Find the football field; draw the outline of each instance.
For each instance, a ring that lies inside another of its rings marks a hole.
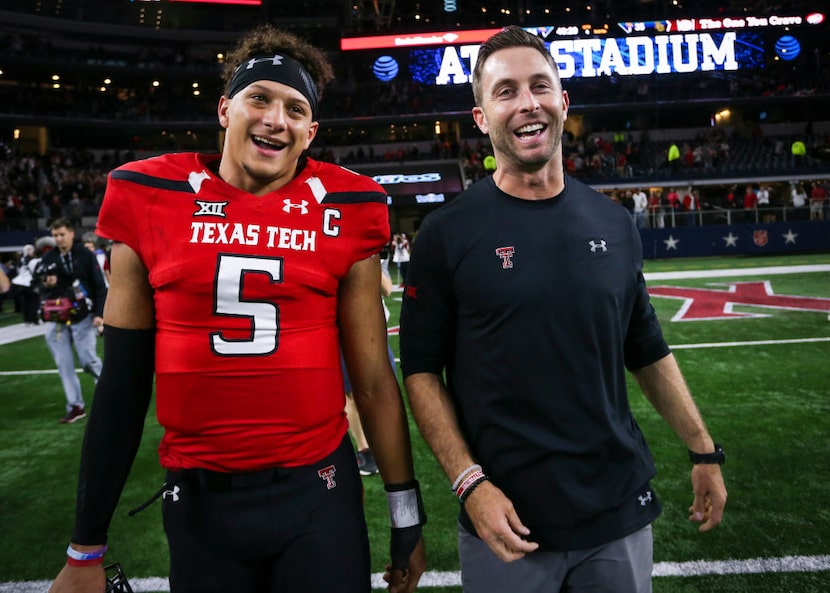
[[[652,303],[714,439],[724,445],[727,456],[724,472],[729,498],[722,526],[703,535],[686,519],[692,499],[687,452],[683,445],[648,404],[632,379],[628,380],[632,408],[657,460],[658,474],[652,483],[665,508],[655,525],[655,593],[779,593],[825,593],[830,590],[830,314],[830,253],[780,257],[681,259],[646,262],[645,269]],[[19,317],[8,302],[0,313],[0,522],[4,545],[0,560],[0,592],[44,592],[62,565],[71,530],[79,453],[85,420],[69,426],[57,423],[64,412],[64,393],[42,336],[17,336]],[[120,563],[135,591],[167,591],[167,549],[158,503],[130,518],[126,512],[149,499],[164,478],[155,453],[161,432],[152,412],[147,418],[143,442],[112,524],[107,560]],[[447,480],[411,422],[416,466],[429,519],[424,531],[429,567],[418,588],[431,593],[461,592],[455,533],[457,505]],[[366,509],[372,547],[373,585],[379,589],[388,547],[388,511],[379,477],[364,477]],[[386,299],[391,310],[390,341],[396,353],[400,291]],[[93,380],[80,374],[88,406],[92,398]],[[315,578],[331,579],[331,591],[337,591],[336,576],[321,570]]]

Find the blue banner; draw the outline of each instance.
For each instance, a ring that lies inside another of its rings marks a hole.
[[[763,255],[830,251],[830,221],[797,221],[772,223],[692,226],[683,226],[660,229],[641,229],[644,259],[737,255]]]

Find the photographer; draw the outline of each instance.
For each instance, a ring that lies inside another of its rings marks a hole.
[[[34,284],[34,273],[41,259],[36,256],[35,245],[27,244],[22,249],[18,262],[16,276],[11,280],[24,323],[28,325],[35,325],[39,323],[39,295]]]
[[[97,381],[103,364],[96,351],[97,328],[103,327],[103,308],[107,293],[103,275],[95,255],[75,241],[74,226],[70,220],[63,218],[54,221],[49,227],[57,247],[45,254],[38,269],[38,276],[41,281],[41,316],[47,324],[46,340],[58,369],[66,396],[66,414],[61,418],[60,423],[73,423],[86,416],[85,407],[80,382],[75,370],[73,346],[84,371],[90,373]]]

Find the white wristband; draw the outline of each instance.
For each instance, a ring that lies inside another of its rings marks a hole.
[[[74,549],[70,544],[67,549],[66,553],[68,557],[78,561],[96,560],[103,557],[107,550],[107,546],[105,545],[97,549],[90,552],[81,552]]]
[[[410,527],[421,524],[421,521],[416,490],[415,488],[405,490],[389,492],[386,493],[390,516],[391,528],[403,528]]]

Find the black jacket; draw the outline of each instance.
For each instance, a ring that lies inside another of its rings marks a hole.
[[[59,249],[55,248],[46,253],[43,257],[38,268],[38,275],[41,281],[48,275],[57,275],[57,284],[51,289],[42,288],[42,297],[47,298],[55,298],[64,296],[72,289],[72,285],[75,279],[79,280],[83,288],[92,302],[90,310],[93,316],[102,317],[107,291],[102,271],[95,254],[86,248],[79,242],[74,242],[71,251],[72,270],[69,270],[62,257]]]

